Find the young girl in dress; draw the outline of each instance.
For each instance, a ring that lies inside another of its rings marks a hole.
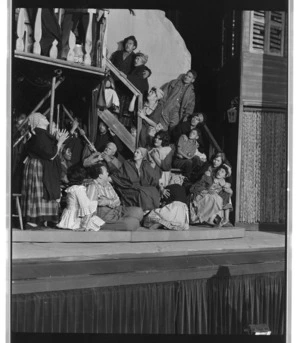
[[[97,201],[91,201],[87,196],[86,191],[86,187],[82,184],[84,179],[86,178],[86,170],[79,165],[74,165],[69,168],[67,174],[70,186],[65,191],[67,195],[67,206],[64,210],[62,214],[61,221],[57,225],[58,228],[74,230],[75,231],[98,231],[105,222],[94,214],[97,209]]]
[[[225,181],[226,178],[230,172],[228,167],[223,164],[216,170],[214,175],[203,175],[203,177],[191,187],[190,191],[191,195],[190,208],[190,215],[191,223],[206,223],[213,226],[215,225],[214,221],[217,215],[223,218],[224,211],[229,213],[230,203],[230,198],[233,193],[230,184]]]

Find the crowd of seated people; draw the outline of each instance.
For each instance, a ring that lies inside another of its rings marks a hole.
[[[196,72],[191,70],[166,84],[161,88],[153,87],[149,90],[148,78],[152,72],[145,66],[148,57],[142,53],[134,53],[138,43],[133,35],[124,39],[124,48],[113,54],[111,60],[130,81],[145,94],[143,108],[137,112],[137,107],[128,115],[132,98],[118,79],[109,75],[105,78],[100,89],[98,105],[110,109],[135,137],[136,131],[134,115],[139,116],[142,122],[138,148],[129,156],[123,143],[99,117],[96,137],[89,145],[80,137],[85,134],[78,119],[66,130],[53,130],[51,135],[48,130],[49,122],[45,116],[39,113],[34,113],[29,116],[30,137],[26,142],[26,158],[24,162],[21,192],[22,210],[27,230],[47,226],[63,229],[92,231],[105,230],[135,230],[141,226],[153,229],[188,230],[190,224],[201,224],[220,227],[232,225],[229,220],[229,215],[232,208],[231,167],[222,151],[208,159],[203,127],[207,118],[204,113],[195,113],[195,94],[193,84],[197,76]]]

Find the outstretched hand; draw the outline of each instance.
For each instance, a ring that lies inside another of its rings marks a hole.
[[[64,129],[65,130],[58,130],[56,136],[58,140],[58,142],[61,146],[64,143],[69,136],[69,132],[68,131]]]

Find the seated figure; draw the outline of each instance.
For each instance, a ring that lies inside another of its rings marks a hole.
[[[98,164],[90,167],[89,174],[93,179],[86,182],[87,194],[91,201],[97,201],[97,215],[108,224],[103,225],[103,230],[132,231],[138,228],[143,217],[143,212],[141,208],[137,207],[126,207],[121,205],[121,202],[119,197],[110,183],[111,180],[108,173],[107,167],[103,164]],[[108,225],[114,223],[117,225]]]

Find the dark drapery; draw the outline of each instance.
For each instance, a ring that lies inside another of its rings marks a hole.
[[[242,334],[246,324],[268,324],[273,334],[285,334],[285,276],[284,272],[262,274],[221,277],[217,275],[209,279],[178,281],[172,282],[109,287],[28,294],[12,295],[12,316],[11,327],[13,332],[88,333],[101,333],[202,334]]]

